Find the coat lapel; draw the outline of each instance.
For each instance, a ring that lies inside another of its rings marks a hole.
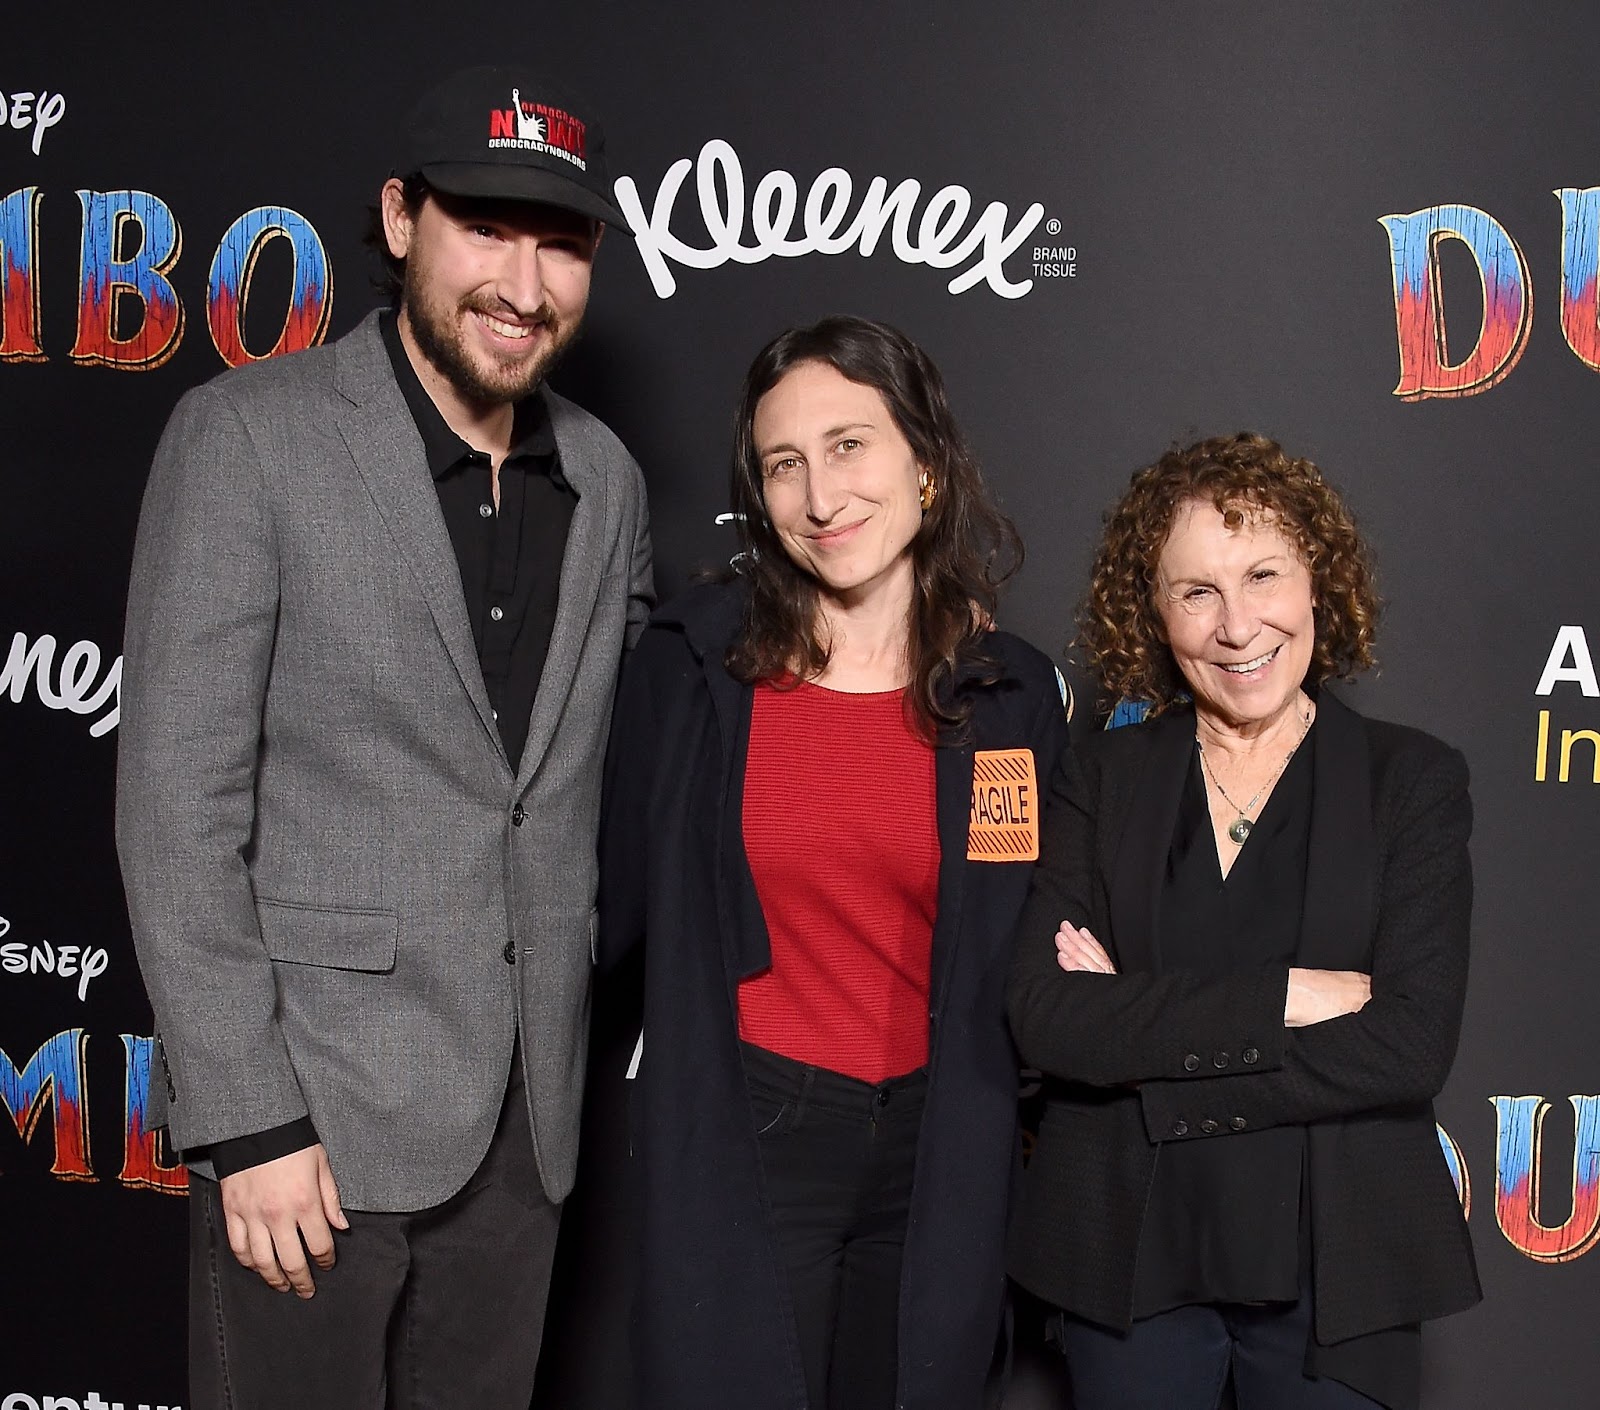
[[[404,562],[415,579],[463,685],[470,696],[488,738],[502,759],[506,758],[484,682],[466,609],[458,564],[440,508],[437,492],[428,472],[420,436],[395,379],[379,331],[378,314],[373,314],[337,346],[336,388],[348,404],[338,418],[338,430]]]
[[[1372,820],[1370,763],[1365,729],[1359,717],[1324,689],[1319,693],[1313,777],[1313,797],[1308,867],[1297,961],[1308,968],[1368,969],[1374,920],[1373,878],[1377,875],[1376,848]]]
[[[770,938],[744,843],[742,806],[754,687],[740,684],[720,670],[712,673],[713,696],[716,702],[722,758],[720,786],[722,830],[718,863],[718,908],[723,925],[724,951],[730,984],[735,984],[772,966]]]
[[[679,620],[700,664],[715,716],[718,739],[717,815],[720,827],[716,873],[716,902],[725,965],[731,996],[739,982],[771,966],[770,939],[744,846],[742,804],[754,688],[735,680],[723,666],[724,655],[739,627],[743,600],[742,593],[724,590],[703,596],[696,590],[697,604],[684,616],[674,617],[674,608],[665,609],[656,620]]]
[[[578,496],[563,556],[556,616],[517,774],[517,792],[525,790],[547,751],[563,713],[594,612],[603,571],[609,555],[607,478],[602,467],[596,466],[572,432],[572,417],[567,403],[552,395],[547,399],[564,477]]]
[[[1115,859],[1110,878],[1109,894],[1116,964],[1122,972],[1149,972],[1159,968],[1157,941],[1157,901],[1187,772],[1188,755],[1194,746],[1193,714],[1186,709],[1133,728],[1150,731],[1150,743],[1117,835],[1109,839]]]
[[[974,749],[973,743],[944,743],[935,752],[936,825],[941,851],[937,891],[937,911],[932,943],[931,1008],[941,1012],[961,932],[961,917],[964,885],[968,870],[967,861],[971,816]]]

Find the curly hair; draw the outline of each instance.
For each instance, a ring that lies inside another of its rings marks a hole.
[[[1158,563],[1181,505],[1194,499],[1213,505],[1232,528],[1258,516],[1283,532],[1310,571],[1316,636],[1307,681],[1314,685],[1332,678],[1346,678],[1375,664],[1373,649],[1379,607],[1370,556],[1344,503],[1311,461],[1289,457],[1277,442],[1255,433],[1210,438],[1171,452],[1134,474],[1124,496],[1107,515],[1086,598],[1078,613],[1078,640],[1109,699],[1145,700],[1156,715],[1189,693],[1164,638],[1157,607]]]
[[[826,667],[830,647],[820,636],[818,582],[791,559],[766,512],[761,463],[753,435],[758,402],[789,372],[805,362],[827,364],[849,380],[877,390],[918,463],[931,474],[937,493],[910,545],[914,575],[907,719],[929,739],[945,730],[960,738],[974,706],[954,689],[957,676],[969,673],[976,683],[993,683],[1001,668],[983,646],[995,615],[998,587],[1020,567],[1023,545],[1014,527],[989,499],[978,465],[953,417],[938,368],[909,337],[888,325],[856,317],[831,316],[810,327],[787,330],[760,351],[747,373],[735,422],[731,493],[743,549],[736,568],[749,585],[745,620],[726,657],[730,673],[743,682],[811,679]]]

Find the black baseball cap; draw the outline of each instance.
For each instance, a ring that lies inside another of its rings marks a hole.
[[[631,236],[633,232],[614,202],[605,161],[603,133],[589,108],[524,65],[471,67],[448,76],[420,100],[407,119],[397,175],[421,174],[430,187],[446,194],[545,203],[595,218]]]

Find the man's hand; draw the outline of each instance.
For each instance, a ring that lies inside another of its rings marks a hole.
[[[323,1145],[318,1144],[223,1178],[220,1187],[230,1247],[241,1265],[258,1273],[274,1289],[284,1293],[292,1288],[302,1299],[313,1296],[316,1287],[306,1255],[323,1271],[334,1266],[335,1254],[331,1227],[349,1229]]]
[[[1089,930],[1075,927],[1063,920],[1055,936],[1058,964],[1066,972],[1094,972],[1114,975],[1118,973],[1106,952]]]
[[[1288,1027],[1309,1026],[1359,1011],[1371,999],[1371,980],[1369,975],[1355,971],[1290,968],[1283,1023]]]

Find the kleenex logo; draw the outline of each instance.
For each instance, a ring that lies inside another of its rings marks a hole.
[[[887,231],[891,253],[903,263],[962,270],[946,285],[950,294],[960,294],[982,283],[1004,298],[1020,298],[1033,288],[1033,279],[1008,280],[1003,262],[1021,247],[1043,218],[1044,206],[1031,203],[1013,225],[1007,205],[993,200],[972,220],[973,199],[967,188],[952,184],[938,189],[916,213],[923,189],[916,179],[901,180],[891,191],[887,178],[873,176],[852,212],[856,181],[842,167],[829,167],[814,178],[802,202],[796,177],[777,169],[761,176],[748,200],[740,158],[728,141],[714,139],[704,144],[695,162],[682,157],[668,168],[647,214],[634,179],[619,177],[614,188],[618,205],[635,230],[635,241],[658,297],[670,298],[678,286],[669,262],[708,271],[729,261],[753,265],[774,256],[874,254]],[[704,248],[690,245],[671,232],[675,204],[691,169],[695,174],[700,216],[712,243]]]

